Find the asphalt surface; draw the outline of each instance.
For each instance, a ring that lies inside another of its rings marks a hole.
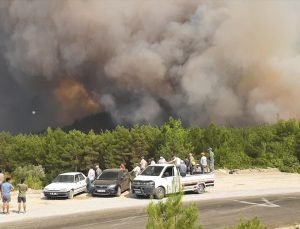
[[[291,193],[293,194],[269,195],[262,195],[254,197],[248,197],[228,198],[212,200],[204,200],[195,202],[199,210],[200,222],[206,229],[214,229],[223,228],[227,226],[231,226],[237,223],[241,217],[248,219],[254,218],[256,215],[261,222],[270,228],[276,228],[300,223],[300,193]],[[21,229],[34,228],[48,229],[52,228],[73,229],[92,229],[99,228],[108,229],[125,228],[136,229],[145,228],[147,221],[147,216],[145,212],[145,207],[131,207],[102,211],[98,211],[51,217],[40,218],[0,224],[0,228],[17,228]]]

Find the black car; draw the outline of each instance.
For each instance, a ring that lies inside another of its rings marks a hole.
[[[130,190],[131,184],[130,178],[130,174],[127,170],[115,169],[107,169],[102,172],[102,173],[94,182],[92,187],[91,194],[94,196],[105,196],[103,195],[112,196],[120,196],[122,192],[127,191],[125,190]]]

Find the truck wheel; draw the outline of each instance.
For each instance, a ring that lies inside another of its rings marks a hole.
[[[117,190],[116,197],[120,197],[121,193],[121,189],[118,185]]]
[[[201,185],[200,183],[195,191],[196,193],[200,194],[204,192],[205,191],[205,187],[204,184],[201,183]]]
[[[156,187],[155,194],[154,195],[156,199],[161,199],[165,197],[165,189],[162,187],[158,187],[157,189]]]
[[[70,190],[68,198],[71,199],[73,199],[74,195],[74,191],[72,190]]]

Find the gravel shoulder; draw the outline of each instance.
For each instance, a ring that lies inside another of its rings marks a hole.
[[[282,173],[275,169],[259,169],[255,170],[245,170],[237,171],[230,175],[227,170],[219,170],[215,172],[215,187],[207,188],[205,193],[201,194],[190,194],[184,195],[184,201],[194,201],[209,200],[219,198],[227,198],[249,196],[253,196],[265,194],[274,194],[295,193],[300,192],[300,174]],[[123,193],[120,197],[92,197],[84,193],[76,196],[73,200],[63,199],[48,200],[44,198],[41,190],[29,190],[27,197],[27,214],[17,214],[17,192],[12,192],[12,200],[10,204],[11,213],[7,215],[0,214],[0,222],[9,222],[23,220],[28,220],[34,218],[46,217],[58,215],[60,216],[69,214],[92,211],[109,210],[131,207],[144,207],[148,205],[150,201],[149,199],[137,199],[131,194],[127,192]]]

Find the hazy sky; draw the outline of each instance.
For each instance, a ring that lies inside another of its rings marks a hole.
[[[170,114],[180,117],[188,124],[206,126],[211,122],[219,124],[240,126],[261,123],[273,123],[279,118],[300,118],[300,106],[297,101],[300,96],[299,14],[300,8],[297,1],[280,0],[252,1],[163,0],[48,0],[1,0],[0,8],[0,130],[10,131],[15,133],[41,130],[49,126],[59,126],[68,124],[89,114],[105,111],[110,112],[116,122],[147,123],[159,124]]]

